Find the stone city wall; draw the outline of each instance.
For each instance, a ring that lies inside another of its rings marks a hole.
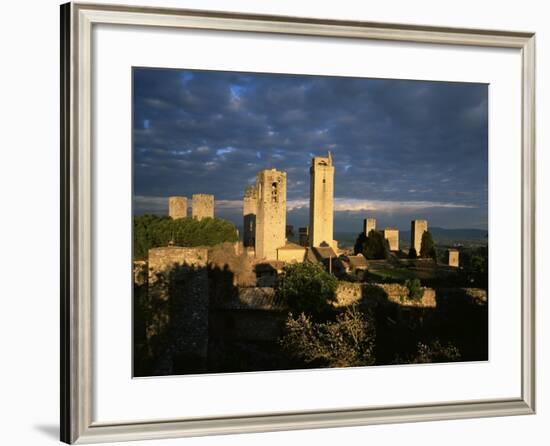
[[[434,289],[423,287],[424,293],[422,298],[417,301],[408,299],[409,289],[403,285],[399,284],[368,284],[348,282],[339,282],[336,293],[336,301],[334,305],[338,307],[352,305],[364,299],[377,301],[385,299],[390,302],[408,307],[436,307],[436,294]]]
[[[149,319],[146,323],[146,336],[155,365],[155,374],[171,374],[182,368],[176,364],[186,364],[194,370],[200,370],[204,367],[207,358],[208,336],[208,312],[209,300],[207,264],[209,251],[205,248],[163,247],[150,249],[148,259],[148,307]]]

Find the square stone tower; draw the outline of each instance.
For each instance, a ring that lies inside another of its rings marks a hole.
[[[256,216],[257,212],[257,191],[255,185],[250,185],[245,190],[243,200],[243,245],[246,247],[255,247]]]
[[[214,218],[214,196],[209,194],[192,194],[192,217],[196,219],[201,220],[204,218]]]
[[[310,235],[309,242],[311,247],[328,246],[333,246],[334,242],[333,237],[334,179],[334,168],[331,153],[329,152],[327,157],[313,157],[310,169]]]
[[[286,173],[273,169],[260,171],[257,175],[256,180],[257,206],[255,239],[256,251],[256,257],[271,260],[277,260],[277,248],[283,247],[286,242],[285,232],[286,230]]]
[[[182,196],[170,196],[168,202],[169,212],[169,216],[173,219],[187,218],[187,198]]]
[[[459,267],[459,251],[456,249],[449,248],[447,252],[448,258],[448,265],[452,267]]]
[[[376,219],[374,218],[367,218],[363,220],[363,229],[365,236],[368,236],[371,230],[376,230]]]
[[[415,248],[417,255],[420,255],[421,244],[422,238],[423,233],[428,230],[428,224],[427,220],[412,220],[411,223],[411,248]]]
[[[399,249],[399,230],[395,228],[385,228],[384,231],[384,238],[389,241],[388,242],[390,251],[398,251]]]

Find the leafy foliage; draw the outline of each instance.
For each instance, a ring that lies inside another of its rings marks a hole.
[[[431,234],[429,231],[425,231],[422,236],[420,253],[420,257],[427,258],[432,258],[437,261],[437,255],[434,242]]]
[[[408,299],[416,301],[420,301],[422,299],[424,292],[421,286],[421,281],[417,278],[414,279],[405,281],[405,286],[407,287],[408,291]]]
[[[408,258],[411,259],[416,259],[418,255],[417,254],[416,249],[413,247],[411,247],[408,254]]]
[[[287,301],[289,307],[294,313],[299,314],[303,312],[309,315],[317,316],[327,311],[330,302],[335,300],[335,295],[337,284],[337,279],[326,271],[321,264],[305,262],[303,263],[289,264],[285,266],[283,272],[279,278],[276,285],[276,293]]]
[[[354,307],[350,307],[337,316],[335,320],[321,323],[316,323],[308,316],[303,313],[295,319],[290,314],[287,319],[285,327],[287,331],[281,341],[282,348],[294,358],[312,367],[344,367],[373,365],[375,361],[374,354],[375,331],[374,324],[368,316]]]
[[[464,279],[469,286],[478,286],[486,289],[488,284],[488,247],[480,247],[470,252],[463,252],[461,255],[461,261],[463,265],[463,270],[462,274]]]
[[[156,247],[167,246],[171,240],[178,246],[212,246],[225,242],[238,242],[238,235],[236,227],[228,221],[214,218],[207,218],[200,220],[190,218],[176,219],[151,215],[144,215],[134,218],[134,259],[143,259],[147,257],[148,249]]]
[[[441,344],[440,340],[436,340],[428,344],[420,342],[418,344],[418,350],[416,356],[410,360],[411,363],[425,363],[448,362],[455,362],[460,360],[461,356],[459,351],[456,347],[449,343],[445,345]]]
[[[367,239],[367,237],[364,232],[360,232],[362,233],[359,233],[356,239],[354,246],[354,255],[356,255],[360,253],[363,253],[363,248],[365,243]]]
[[[383,232],[371,230],[366,238],[363,232],[358,235],[354,248],[355,254],[362,253],[366,258],[371,260],[378,259],[384,259],[388,258],[390,253],[388,240],[384,238]]]

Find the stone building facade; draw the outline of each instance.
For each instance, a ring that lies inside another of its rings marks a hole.
[[[245,190],[243,200],[243,243],[245,247],[255,247],[256,216],[257,212],[257,191],[255,185],[250,185]]]
[[[309,242],[311,247],[328,246],[334,246],[333,236],[334,182],[334,173],[335,169],[330,151],[327,157],[313,157],[310,169],[310,222],[309,226],[310,234]]]
[[[376,219],[374,218],[367,218],[363,220],[363,231],[365,235],[367,237],[371,230],[376,230]]]
[[[306,255],[306,248],[297,244],[288,242],[287,241],[286,245],[277,249],[277,260],[282,261],[289,263],[293,263],[295,262],[300,263],[304,262]]]
[[[428,224],[427,220],[412,220],[411,223],[411,248],[414,248],[416,250],[417,256],[420,255],[421,244],[422,238],[423,233],[428,230]]]
[[[201,220],[204,218],[214,218],[214,196],[209,194],[192,194],[192,217],[195,219]]]
[[[460,263],[459,262],[459,250],[455,249],[448,249],[447,254],[448,265],[452,267],[459,267]]]
[[[188,202],[186,197],[180,196],[170,196],[168,205],[169,209],[169,216],[173,219],[177,219],[186,218],[187,214]]]
[[[399,230],[395,228],[385,228],[383,232],[384,236],[385,239],[388,240],[389,247],[390,251],[399,251]]]
[[[261,170],[257,175],[256,180],[257,206],[255,238],[256,257],[268,260],[277,260],[277,249],[285,245],[286,239],[286,172],[282,172],[275,169]]]

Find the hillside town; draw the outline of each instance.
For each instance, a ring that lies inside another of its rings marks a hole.
[[[312,156],[310,170],[309,223],[298,228],[297,239],[293,227],[287,224],[287,173],[273,168],[257,172],[255,184],[246,186],[243,196],[243,227],[241,235],[234,226],[234,234],[222,242],[200,244],[193,238],[182,239],[178,229],[173,229],[168,240],[152,242],[144,258],[134,259],[135,370],[137,375],[160,375],[189,373],[248,371],[323,366],[338,366],[343,360],[324,364],[317,359],[309,361],[285,356],[294,348],[289,333],[298,319],[292,319],[292,313],[307,308],[300,295],[293,298],[285,286],[292,282],[294,274],[322,274],[333,289],[323,303],[332,309],[324,319],[332,323],[347,312],[361,310],[354,317],[368,317],[376,331],[371,360],[344,361],[344,366],[416,362],[421,353],[403,359],[404,352],[425,346],[438,351],[424,361],[486,360],[487,273],[472,269],[472,254],[455,246],[437,247],[429,231],[427,219],[411,220],[410,241],[407,251],[401,248],[399,229],[393,227],[377,228],[376,217],[366,214],[353,248],[340,246],[334,238],[334,194],[335,166],[330,152],[325,156]],[[189,217],[187,196],[172,196],[167,199],[170,224],[206,225],[215,222],[215,196],[198,192],[192,196]],[[407,337],[417,343],[404,349],[396,344]],[[461,317],[470,317],[470,333],[463,325]],[[452,339],[454,343],[440,344],[440,338]],[[314,298],[324,293],[312,291]],[[449,325],[442,330],[443,320]]]

